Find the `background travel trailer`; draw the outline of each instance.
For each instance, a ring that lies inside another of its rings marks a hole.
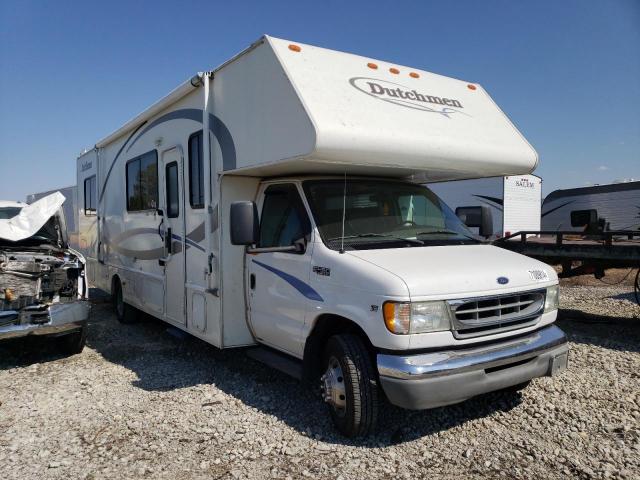
[[[34,193],[27,195],[26,202],[30,204],[57,191],[61,193],[65,198],[62,208],[65,216],[65,220],[67,228],[67,233],[70,247],[76,249],[78,245],[78,230],[77,225],[78,213],[76,208],[77,202],[77,187],[74,185],[72,186],[49,190],[44,192]]]
[[[544,200],[542,208],[542,230],[557,230],[584,231],[584,220],[572,223],[572,214],[576,217],[576,212],[583,212],[582,218],[590,218],[607,225],[609,230],[635,230],[640,229],[640,181],[628,182],[577,188],[557,190],[550,193]]]
[[[427,185],[460,216],[471,214],[478,217],[483,206],[491,217],[492,233],[496,236],[504,236],[520,231],[531,230],[540,230],[541,206],[541,193],[542,179],[534,175],[514,175],[508,176],[434,183]],[[480,229],[476,225],[472,227],[476,233],[480,233]]]

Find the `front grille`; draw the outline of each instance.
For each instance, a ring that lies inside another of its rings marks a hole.
[[[544,309],[546,290],[538,290],[504,295],[448,301],[452,314],[455,338],[466,338],[497,333],[526,327],[536,322],[538,317]]]

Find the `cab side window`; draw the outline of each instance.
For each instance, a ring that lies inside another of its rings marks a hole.
[[[268,247],[289,246],[300,240],[308,237],[311,231],[310,222],[301,198],[295,186],[291,184],[273,185],[267,188],[262,209],[259,242],[259,247]]]

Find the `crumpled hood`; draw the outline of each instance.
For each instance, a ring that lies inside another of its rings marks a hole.
[[[25,205],[15,217],[8,219],[0,219],[0,238],[15,242],[29,238],[38,232],[47,222],[52,217],[57,214],[62,215],[61,207],[66,198],[59,192],[54,192],[53,194],[46,196],[31,204]],[[67,233],[62,232],[63,236]]]
[[[444,246],[348,251],[349,254],[371,263],[398,276],[406,283],[411,297],[434,296],[445,298],[453,298],[485,292],[489,294],[539,288],[557,283],[557,274],[550,266],[531,258],[491,245],[458,245],[456,246]],[[529,272],[533,270],[545,272],[547,279],[535,280],[541,275]],[[508,279],[508,283],[498,283],[499,276]]]

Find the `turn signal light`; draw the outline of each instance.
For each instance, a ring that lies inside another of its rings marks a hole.
[[[301,51],[301,47],[297,45],[293,44],[291,44],[287,47],[291,50],[295,52],[299,52]]]
[[[410,330],[411,316],[411,304],[409,303],[387,302],[383,304],[383,314],[386,327],[391,333],[398,334],[408,334]]]
[[[12,302],[14,299],[15,298],[14,293],[12,289],[6,288],[4,291],[5,300],[9,302]]]

